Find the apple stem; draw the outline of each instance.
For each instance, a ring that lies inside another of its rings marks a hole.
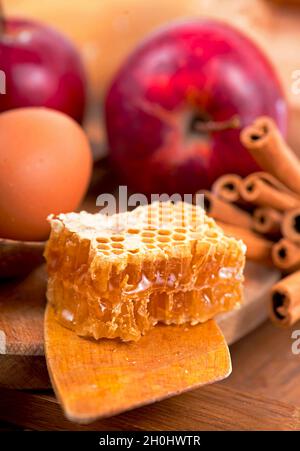
[[[241,124],[241,122],[239,116],[235,115],[230,118],[230,119],[223,121],[203,121],[199,120],[194,123],[194,130],[201,133],[214,132],[222,131],[230,129],[235,129],[240,128]]]

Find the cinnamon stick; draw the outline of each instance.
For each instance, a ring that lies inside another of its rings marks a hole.
[[[250,215],[243,210],[232,204],[224,201],[212,193],[205,190],[197,192],[204,195],[204,207],[208,215],[218,220],[231,224],[240,226],[246,228],[250,229],[252,225],[252,219]]]
[[[264,207],[269,207],[281,211],[285,211],[300,206],[300,198],[289,190],[272,176],[266,173],[258,172],[250,175],[244,179],[240,186],[240,194],[245,201],[253,203],[256,205]]]
[[[300,246],[297,246],[296,244],[285,238],[283,238],[273,245],[272,252],[272,258],[274,265],[283,271],[287,272],[291,272],[300,269]]]
[[[282,224],[282,233],[284,237],[295,243],[296,243],[300,244],[300,207],[298,208],[297,208],[287,212],[284,216]]]
[[[256,119],[253,124],[243,129],[240,135],[240,140],[261,168],[270,173],[293,191],[300,194],[300,161],[295,154],[286,143],[277,127],[275,123],[270,117],[263,116]]]
[[[267,263],[271,263],[271,252],[273,243],[272,242],[261,237],[257,234],[248,229],[232,225],[226,224],[223,222],[217,221],[217,223],[224,231],[228,235],[242,240],[246,244],[247,248],[246,257],[250,260],[262,262]]]
[[[261,207],[254,210],[253,217],[253,228],[255,231],[268,236],[271,238],[276,239],[281,236],[281,229],[282,215],[276,210],[272,208],[268,207]]]
[[[235,174],[225,174],[217,179],[212,186],[212,192],[217,196],[223,200],[229,202],[235,203],[241,200],[239,188],[242,181],[242,179],[239,175]]]
[[[298,195],[291,190],[283,183],[274,176],[268,172],[262,171],[258,171],[251,174],[254,176],[256,176],[264,181],[273,187],[280,191],[286,192],[287,193],[299,200],[300,200],[300,195]]]
[[[276,324],[283,327],[288,327],[292,325],[300,319],[300,271],[298,271],[286,277],[274,285],[271,291],[270,314],[272,321]]]

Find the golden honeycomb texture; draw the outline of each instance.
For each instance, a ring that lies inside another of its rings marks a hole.
[[[47,298],[54,308],[58,321],[81,336],[99,338],[119,338],[124,341],[136,341],[158,322],[169,325],[189,323],[193,325],[210,319],[219,313],[230,310],[240,305],[243,291],[243,272],[245,261],[245,246],[242,241],[226,236],[211,218],[207,217],[201,207],[182,202],[155,202],[149,205],[139,207],[132,211],[108,216],[100,213],[92,214],[86,212],[62,214],[50,217],[51,232],[45,253],[48,272]]]

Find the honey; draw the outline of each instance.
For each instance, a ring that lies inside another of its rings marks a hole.
[[[83,212],[57,215],[50,218],[51,234],[45,252],[49,277],[47,293],[48,300],[54,307],[58,321],[79,335],[96,338],[119,338],[125,341],[137,340],[159,321],[165,324],[196,324],[207,320],[222,312],[238,307],[242,300],[243,271],[245,260],[245,245],[232,237],[227,237],[211,218],[207,217],[201,207],[184,203],[156,202],[146,206],[141,206],[130,212],[108,216]]]

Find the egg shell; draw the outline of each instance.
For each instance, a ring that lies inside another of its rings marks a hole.
[[[21,108],[0,114],[0,237],[21,240],[42,240],[48,237],[49,231],[49,225],[46,218],[51,213],[56,213],[73,211],[79,206],[86,192],[91,175],[92,165],[92,156],[90,146],[86,135],[82,129],[75,121],[64,114],[56,111],[44,108]]]

